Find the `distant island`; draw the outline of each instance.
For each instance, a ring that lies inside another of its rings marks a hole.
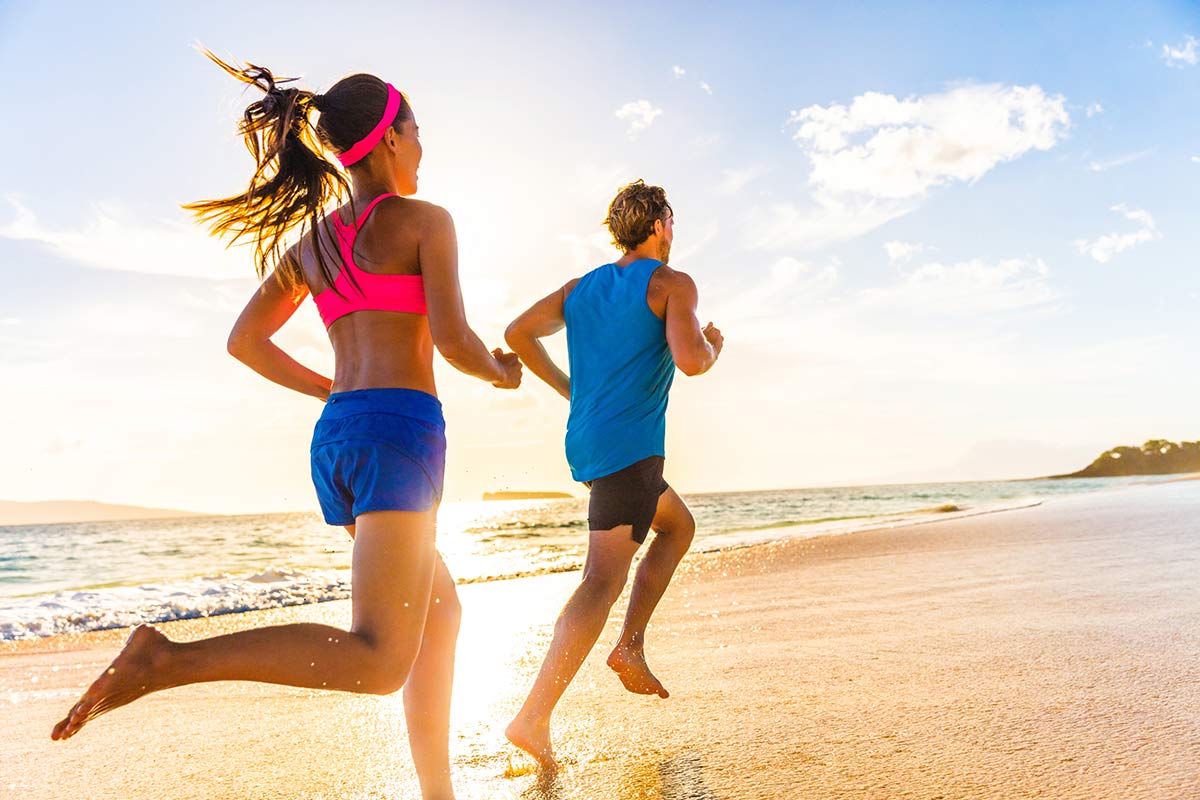
[[[31,502],[0,501],[0,526],[152,519],[211,516],[203,513],[157,508],[102,503],[94,501],[53,501]]]
[[[1175,474],[1200,472],[1200,441],[1174,443],[1166,440],[1150,440],[1140,446],[1119,446],[1106,451],[1094,460],[1087,468],[1071,474],[1050,476],[1054,478],[1077,478]]]
[[[568,499],[575,497],[571,494],[560,492],[529,492],[507,491],[500,491],[498,492],[485,492],[483,495],[483,501],[512,500]]]

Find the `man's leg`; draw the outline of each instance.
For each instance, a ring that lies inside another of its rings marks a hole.
[[[545,769],[555,766],[550,734],[550,719],[556,705],[602,632],[612,606],[624,587],[632,559],[640,544],[632,539],[630,525],[622,525],[610,530],[590,532],[588,551],[581,582],[565,606],[556,623],[553,640],[537,678],[522,708],[506,730],[506,736],[513,744],[534,756]]]
[[[655,694],[665,698],[669,693],[650,671],[645,658],[644,643],[646,628],[678,565],[690,547],[695,530],[695,522],[688,508],[673,489],[668,489],[659,498],[652,526],[656,534],[637,570],[621,636],[607,662],[629,691],[640,694]]]

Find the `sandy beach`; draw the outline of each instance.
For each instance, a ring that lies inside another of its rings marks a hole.
[[[501,733],[540,664],[555,616],[578,576],[571,573],[459,587],[464,608],[451,743],[460,798],[657,799],[828,798],[1180,798],[1200,796],[1200,483],[1190,481],[1055,499],[1037,507],[887,530],[770,544],[690,556],[651,628],[647,655],[673,696],[665,701],[628,695],[602,662],[620,621],[616,614],[556,716],[557,747],[565,767],[556,780],[538,782],[530,762],[507,745]],[[51,743],[49,729],[114,654],[124,630],[0,645],[0,796],[23,798],[416,798],[399,697],[359,697],[252,684],[208,684],[156,694],[101,718],[67,743]],[[187,639],[254,625],[295,620],[348,623],[348,602],[333,602],[163,625],[170,636]]]

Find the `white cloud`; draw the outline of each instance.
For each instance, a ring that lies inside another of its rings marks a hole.
[[[906,262],[925,249],[924,245],[920,243],[897,241],[889,241],[884,244],[884,248],[891,263]]]
[[[662,109],[653,106],[648,100],[643,99],[635,101],[628,102],[615,111],[615,116],[620,119],[629,121],[628,133],[632,136],[641,131],[646,129],[652,125],[655,119],[663,113]]]
[[[253,276],[254,270],[249,248],[226,249],[222,242],[208,235],[200,226],[183,222],[139,218],[113,202],[94,205],[86,222],[78,228],[53,228],[45,226],[17,196],[9,194],[5,197],[16,215],[8,222],[0,226],[0,238],[41,242],[63,258],[89,267],[130,272],[220,279]]]
[[[1002,312],[1045,306],[1059,299],[1060,293],[1048,283],[1049,268],[1041,258],[1016,258],[1004,259],[992,264],[980,258],[952,264],[927,263],[904,274],[900,283],[887,287],[868,289],[862,293],[860,300],[863,309],[886,307],[893,310],[930,315],[971,315]]]
[[[869,92],[854,99],[850,105],[811,106],[791,115],[787,124],[798,126],[793,138],[805,148],[813,167],[809,183],[825,191],[895,200],[919,197],[934,186],[953,181],[975,182],[999,163],[1014,159],[1032,150],[1048,150],[1065,135],[1069,120],[1062,95],[1048,97],[1039,86],[965,85],[941,93],[900,100],[891,95]]]
[[[193,314],[181,313],[181,309],[161,306],[136,306],[123,300],[112,301],[99,299],[75,311],[72,322],[81,331],[85,331],[92,344],[98,344],[99,339],[109,337],[119,340],[134,339],[145,336],[151,331],[156,338],[194,340],[206,332],[200,319]]]
[[[739,193],[749,182],[767,173],[767,169],[760,164],[742,169],[722,169],[723,179],[714,188],[714,192],[719,195],[727,195]]]
[[[1200,156],[1192,156],[1190,160],[1195,163],[1200,163]]]
[[[723,138],[721,133],[714,131],[697,135],[677,144],[676,149],[676,155],[688,160],[705,158],[714,155],[723,143]]]
[[[580,161],[573,164],[573,172],[564,183],[563,190],[575,197],[589,204],[596,203],[600,198],[607,205],[619,188],[639,177],[628,164],[619,162],[602,164],[586,161]]]
[[[747,339],[768,341],[779,336],[781,324],[786,331],[798,304],[809,303],[825,297],[837,283],[841,267],[840,261],[834,258],[824,264],[811,264],[789,256],[778,259],[772,263],[763,278],[750,284],[740,281],[734,286],[715,287],[718,291],[708,291],[706,287],[701,287],[701,297],[713,299],[705,302],[717,327],[734,325],[738,330],[738,336]]]
[[[1087,117],[1090,118],[1104,112],[1104,110],[1101,104],[1097,102],[1092,104],[1087,107],[1085,112]]]
[[[719,225],[715,221],[707,220],[693,224],[690,220],[687,226],[687,236],[681,240],[677,234],[671,254],[671,265],[687,265],[692,263],[710,250],[713,243],[718,241],[720,233]]]
[[[786,124],[796,127],[793,136],[810,159],[811,206],[783,202],[768,209],[752,209],[744,227],[747,246],[813,249],[854,237],[913,211],[931,188],[958,181],[972,184],[1000,163],[1013,160],[1033,150],[1048,150],[1064,137],[1070,122],[1062,95],[1047,96],[1039,86],[967,85],[942,92],[900,100],[891,95],[869,92],[854,98],[849,105],[811,106],[791,114]]]
[[[682,67],[678,65],[674,65],[672,69],[674,77],[678,79],[683,77],[686,73],[686,70]]]
[[[1102,172],[1117,167],[1124,166],[1142,159],[1151,153],[1151,149],[1145,149],[1143,150],[1123,155],[1104,161],[1091,161],[1088,166],[1089,170],[1095,172]]]
[[[558,240],[567,246],[569,254],[566,261],[572,273],[582,274],[598,265],[612,261],[616,252],[610,233],[605,229],[598,229],[586,234],[563,233],[558,236]]]
[[[1121,214],[1127,219],[1139,224],[1139,229],[1131,233],[1110,233],[1091,241],[1080,239],[1073,242],[1081,254],[1087,255],[1100,263],[1107,263],[1116,255],[1132,248],[1139,244],[1161,238],[1151,215],[1146,210],[1128,208],[1124,203],[1114,206],[1109,210]]]
[[[708,83],[704,81],[699,81],[699,88],[700,88],[709,95],[713,95],[713,91],[711,87]]]
[[[910,212],[916,205],[837,197],[818,193],[813,197],[814,205],[807,207],[788,202],[777,203],[765,208],[752,208],[746,212],[741,226],[743,246],[754,249],[772,249],[795,248],[805,250],[816,250],[841,241],[852,239]]]
[[[1186,65],[1193,66],[1200,62],[1200,54],[1197,49],[1200,41],[1189,34],[1176,48],[1163,43],[1161,54],[1165,62],[1170,66],[1181,68]]]
[[[810,263],[789,256],[775,260],[763,276],[749,283],[728,277],[723,285],[701,287],[707,313],[720,326],[727,326],[727,334],[736,331],[736,340],[765,348],[764,353],[791,350],[807,361],[814,359],[843,367],[867,357],[885,372],[904,367],[881,353],[904,352],[906,359],[918,362],[958,342],[973,338],[1013,335],[1014,328],[997,328],[1013,313],[1045,313],[1061,310],[1062,293],[1050,281],[1050,271],[1043,259],[1032,257],[1002,259],[995,262],[980,258],[949,264],[927,263],[905,271],[881,286],[838,292],[842,263],[836,258],[824,263]],[[955,318],[953,337],[946,337],[947,317]]]

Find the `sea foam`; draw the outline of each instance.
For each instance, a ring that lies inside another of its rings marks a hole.
[[[260,573],[248,576],[220,575],[161,583],[58,592],[54,594],[9,599],[0,611],[0,642],[131,626],[141,623],[153,623],[344,599],[350,596],[349,571],[307,572],[272,566]]]

